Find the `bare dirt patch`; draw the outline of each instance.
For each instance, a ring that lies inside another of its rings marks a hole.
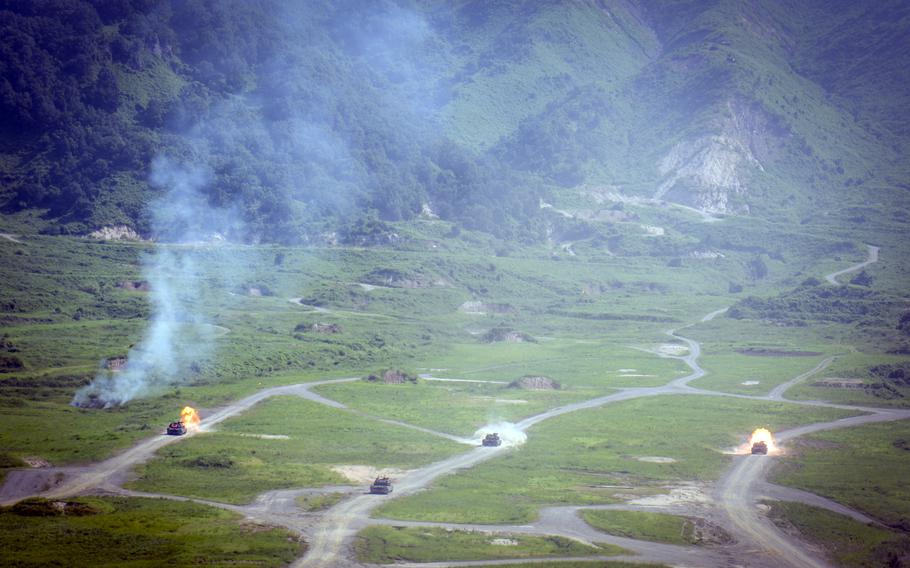
[[[674,463],[678,461],[673,458],[668,457],[652,456],[642,456],[636,458],[638,461],[650,463],[658,463],[663,464]]]
[[[126,356],[116,356],[108,358],[104,361],[103,366],[105,368],[112,371],[121,371],[126,367],[128,360]]]
[[[368,382],[391,384],[403,384],[408,382],[415,383],[417,382],[417,378],[401,370],[395,369],[389,369],[377,374],[371,374],[364,379]]]
[[[559,390],[561,387],[560,383],[554,380],[544,376],[526,376],[509,383],[508,388],[515,388],[527,390]]]
[[[630,504],[661,507],[687,503],[708,503],[712,502],[711,497],[701,487],[693,485],[679,486],[669,487],[669,492],[666,494],[649,496],[636,499],[629,502]]]
[[[865,383],[862,379],[850,378],[833,378],[826,378],[812,383],[811,386],[816,387],[838,388],[849,389],[859,389],[863,388]]]
[[[663,344],[657,347],[657,352],[662,355],[669,356],[682,356],[688,353],[688,349],[685,345],[668,343],[667,344]]]
[[[407,470],[391,468],[378,468],[366,465],[336,465],[331,467],[332,470],[348,479],[350,482],[359,484],[372,482],[375,478],[383,476],[393,478],[400,477],[406,474]]]
[[[314,323],[300,323],[295,327],[294,331],[298,333],[309,333],[332,334],[336,334],[341,332],[342,328],[339,324],[333,323],[328,323],[316,322]]]
[[[458,309],[464,313],[479,315],[484,315],[488,313],[506,314],[516,312],[515,308],[509,304],[497,303],[487,303],[479,301],[468,301],[460,305]]]
[[[122,289],[127,291],[142,292],[149,292],[151,288],[150,284],[146,280],[132,281],[127,280],[117,283],[115,286]]]

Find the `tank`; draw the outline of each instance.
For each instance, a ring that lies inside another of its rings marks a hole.
[[[751,450],[751,454],[758,454],[765,455],[768,453],[768,449],[767,445],[764,441],[760,441],[753,444]]]
[[[497,433],[490,433],[492,434],[487,434],[484,438],[482,442],[482,446],[493,447],[500,446],[502,442],[500,438]]]
[[[167,430],[167,435],[175,435],[177,436],[184,435],[187,431],[186,427],[183,422],[177,421],[178,422],[173,422],[168,425]]]
[[[370,487],[370,494],[390,494],[393,490],[391,480],[387,477],[377,477]]]

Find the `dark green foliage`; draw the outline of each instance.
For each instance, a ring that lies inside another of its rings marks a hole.
[[[900,317],[898,322],[897,329],[905,334],[910,335],[910,312],[904,312]]]
[[[217,455],[215,456],[199,456],[185,461],[181,464],[186,467],[208,469],[212,468],[223,469],[231,469],[234,465],[234,461],[228,457],[223,455]]]
[[[90,504],[76,501],[55,501],[39,498],[32,498],[18,502],[9,509],[15,515],[34,517],[77,516],[82,516],[95,515],[101,513],[100,509]]]
[[[910,386],[910,362],[896,364],[887,364],[875,365],[869,369],[870,374],[877,378],[890,381],[900,386]]]
[[[850,284],[861,286],[869,287],[873,285],[874,278],[864,270],[863,270],[850,280]]]
[[[903,304],[901,300],[872,290],[858,287],[842,286],[828,287],[801,287],[772,298],[748,297],[736,303],[728,312],[728,316],[737,319],[764,319],[792,325],[807,325],[812,322],[830,322],[883,326]]]
[[[5,373],[18,371],[23,369],[24,365],[18,357],[10,355],[0,355],[0,373]]]
[[[3,564],[11,566],[57,566],[78,567],[90,564],[96,566],[173,566],[246,564],[275,567],[286,565],[303,552],[304,546],[287,531],[271,528],[252,531],[242,524],[240,515],[201,505],[154,499],[100,498],[81,498],[63,501],[28,500],[9,508],[0,509],[0,544],[3,550]]]

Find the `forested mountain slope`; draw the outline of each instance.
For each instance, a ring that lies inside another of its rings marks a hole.
[[[243,227],[223,229],[229,238],[246,241],[306,242],[351,223],[375,223],[431,214],[507,238],[538,240],[546,233],[540,199],[553,192],[589,188],[622,195],[669,200],[712,212],[794,221],[820,209],[845,210],[871,202],[902,208],[906,198],[908,39],[910,8],[905,2],[833,3],[651,1],[597,2],[283,2],[279,0],[0,0],[0,193],[5,211],[38,210],[51,222],[44,230],[81,234],[106,225],[125,224],[150,237],[168,237],[149,221],[147,205],[166,190],[153,164],[192,170],[209,206],[238,211]]]

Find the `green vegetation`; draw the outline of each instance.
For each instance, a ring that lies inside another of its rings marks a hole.
[[[900,1],[833,11],[817,0],[794,8],[778,0],[761,9],[749,4],[693,4],[617,6],[607,12],[588,5],[535,5],[518,18],[509,7],[481,4],[451,10],[429,1],[369,8],[311,1],[305,9],[273,0],[241,4],[217,0],[92,2],[53,0],[36,10],[29,4],[7,3],[2,30],[10,45],[3,53],[10,78],[3,89],[2,109],[8,125],[1,134],[0,170],[10,180],[0,197],[9,211],[45,212],[41,225],[48,232],[81,233],[105,225],[123,224],[151,233],[146,205],[160,194],[146,176],[156,154],[203,161],[212,181],[203,190],[215,205],[237,207],[247,224],[236,236],[245,240],[296,243],[324,239],[328,227],[347,245],[389,244],[397,235],[387,221],[417,218],[428,204],[440,218],[521,242],[580,241],[594,236],[623,252],[653,246],[673,247],[672,238],[623,243],[638,218],[609,196],[650,197],[657,188],[675,203],[810,225],[819,213],[834,225],[863,229],[882,211],[906,224],[906,202],[899,189],[907,171],[901,156],[910,130],[902,113],[907,64],[901,41],[905,26]],[[591,213],[572,220],[540,206],[540,197],[556,200],[569,187],[602,197]],[[752,241],[747,278],[762,279],[776,269]],[[866,38],[881,35],[875,53]],[[676,251],[675,259],[702,263]],[[592,228],[589,219],[608,221]]]
[[[865,425],[860,427],[813,434],[788,443],[788,455],[774,475],[775,482],[808,490],[864,512],[888,525],[907,530],[910,525],[910,494],[903,475],[910,452],[910,421]]]
[[[135,489],[210,499],[231,503],[245,503],[260,493],[272,489],[315,486],[347,482],[344,477],[330,468],[334,465],[361,465],[408,468],[438,460],[463,449],[460,444],[399,426],[387,425],[295,397],[277,397],[261,403],[242,416],[224,422],[215,433],[198,435],[180,444],[168,446],[159,452],[160,457],[139,468],[140,477],[129,485]]]
[[[817,352],[789,352],[766,348],[763,352],[732,352],[710,346],[703,349],[700,364],[709,374],[691,384],[696,387],[727,392],[758,395],[766,394],[776,386],[811,370],[822,361],[823,357]],[[798,353],[808,353],[807,357]]]
[[[494,534],[429,527],[372,526],[358,533],[355,549],[358,559],[363,562],[387,564],[403,561],[421,562],[494,559],[501,558],[531,558],[551,556],[572,556],[615,555],[625,552],[622,548],[611,545],[588,546],[567,538],[554,536],[546,537],[528,536],[517,534]]]
[[[601,393],[593,389],[579,389],[571,392],[562,390],[532,391],[506,388],[506,385],[470,383],[424,381],[417,385],[377,385],[365,383],[351,383],[316,387],[316,392],[373,416],[381,416],[440,431],[468,437],[483,425],[493,422],[507,421],[513,422],[553,407],[594,397]]]
[[[618,501],[616,493],[629,493],[614,486],[633,486],[653,489],[666,483],[715,479],[730,462],[730,457],[724,453],[744,443],[755,428],[763,426],[775,431],[800,424],[838,419],[852,413],[833,409],[808,409],[789,404],[699,396],[673,396],[637,399],[553,418],[531,429],[526,444],[496,459],[477,466],[468,471],[442,478],[428,491],[396,500],[377,509],[374,516],[386,518],[461,523],[518,523],[532,520],[540,506],[572,504],[604,504]],[[672,458],[668,464],[639,460],[650,457]]]
[[[636,511],[604,510],[583,510],[581,514],[585,521],[593,527],[606,533],[624,537],[683,545],[697,544],[701,542],[696,538],[694,522],[686,517],[656,513]]]
[[[910,385],[907,384],[906,369],[908,362],[906,355],[855,352],[841,355],[822,373],[790,389],[786,396],[795,400],[825,400],[837,403],[871,406],[894,407],[905,407],[910,405]],[[852,381],[860,380],[861,384],[859,388],[844,388],[838,385],[841,379]]]
[[[824,510],[797,503],[781,502],[776,501],[767,503],[770,507],[769,517],[783,530],[791,531],[795,528],[801,537],[822,548],[834,559],[838,566],[846,568],[871,568],[885,566],[900,566],[903,558],[910,547],[910,539],[905,532],[898,532],[860,523],[852,519]]]
[[[346,495],[343,493],[328,493],[326,494],[313,494],[309,495],[305,494],[297,497],[296,503],[303,511],[312,512],[318,512],[329,508],[339,502]]]
[[[249,524],[238,514],[192,503],[152,499],[120,498],[86,498],[65,501],[30,500],[0,510],[0,546],[3,550],[3,564],[19,566],[84,566],[88,561],[94,566],[151,567],[165,565],[191,565],[201,563],[218,567],[244,563],[277,567],[286,565],[305,550],[303,543],[285,530]]]

